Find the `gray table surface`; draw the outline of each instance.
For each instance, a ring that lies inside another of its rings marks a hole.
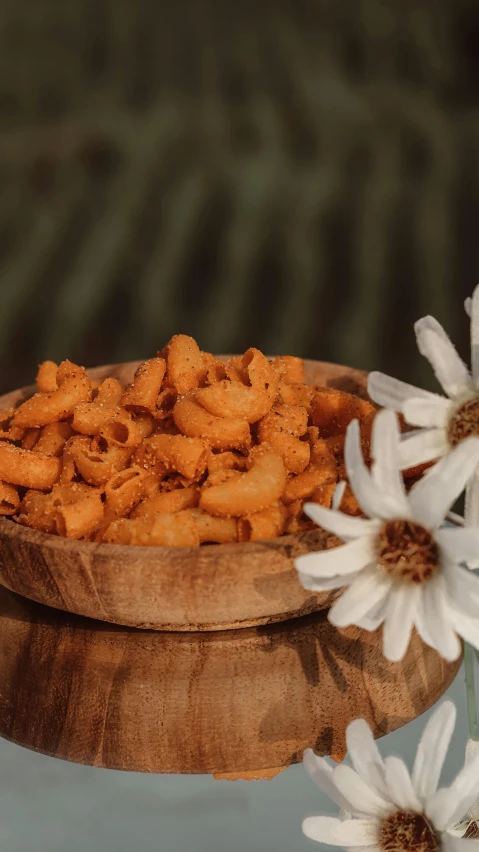
[[[0,739],[0,848],[6,852],[134,852],[215,852],[226,848],[231,852],[242,852],[246,849],[261,852],[296,852],[323,848],[301,836],[301,823],[304,816],[321,812],[335,814],[335,808],[311,781],[301,765],[291,767],[271,781],[217,781],[209,776],[158,776],[106,770],[71,764],[28,751]],[[463,667],[446,694],[457,704],[458,720],[443,776],[446,783],[462,765],[468,729]],[[379,741],[381,752],[399,754],[411,766],[419,736],[431,710],[416,720]],[[476,668],[476,683],[479,683],[479,672]]]

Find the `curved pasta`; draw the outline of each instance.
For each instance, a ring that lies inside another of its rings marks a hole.
[[[50,493],[31,490],[26,493],[21,504],[21,513],[18,518],[20,522],[28,526],[50,533],[57,532],[55,517],[58,509],[65,505],[76,503],[92,493],[92,489],[84,483],[75,483],[67,486],[55,485]]]
[[[158,420],[162,420],[171,417],[173,409],[178,397],[178,395],[173,388],[166,388],[165,390],[161,391],[157,398],[155,407],[153,411],[154,417]]]
[[[156,428],[156,421],[152,414],[148,412],[138,412],[133,415],[134,423],[142,435],[143,439],[151,436]]]
[[[167,369],[166,382],[167,386],[172,387],[181,395],[197,388],[206,373],[204,358],[195,340],[187,335],[180,334],[172,337],[163,351],[167,360]]]
[[[104,511],[104,521],[107,522],[124,516],[128,514],[137,506],[143,495],[144,482],[147,475],[145,471],[137,466],[133,466],[114,474],[106,483],[104,487],[105,500]]]
[[[246,419],[221,417],[215,416],[206,411],[197,401],[194,394],[188,394],[178,399],[173,410],[173,419],[180,432],[189,437],[198,437],[207,439],[212,447],[225,450],[239,448],[248,448],[251,443],[251,435],[249,425]]]
[[[144,546],[194,546],[200,544],[198,529],[194,519],[188,511],[183,511],[176,514],[162,514],[131,519],[124,519],[112,522],[107,526],[102,535],[102,541],[110,543]]]
[[[153,411],[155,407],[157,398],[166,372],[166,363],[164,358],[157,357],[146,361],[139,366],[134,376],[133,381],[123,393],[121,399],[121,406],[138,410]]]
[[[216,453],[212,451],[209,453],[207,466],[209,475],[213,474],[219,471],[226,470],[245,470],[247,465],[247,461],[246,457],[238,453],[232,451],[228,451]]]
[[[0,481],[0,515],[6,516],[15,514],[18,510],[21,502],[17,489],[12,485],[6,482]]]
[[[298,357],[286,355],[271,359],[273,363],[278,365],[281,370],[282,368],[282,382],[288,384],[304,384],[305,380],[305,371],[304,360]]]
[[[337,484],[337,482],[332,482],[321,486],[314,490],[311,496],[311,502],[318,503],[330,509]]]
[[[238,541],[252,541],[270,539],[281,535],[284,531],[287,517],[287,513],[283,504],[279,500],[275,503],[263,510],[238,519]]]
[[[238,381],[232,381],[225,379],[198,390],[196,394],[197,401],[212,415],[229,418],[243,417],[250,423],[254,423],[267,414],[276,395],[278,384],[277,374],[273,366],[262,353],[255,349],[249,349],[242,358],[242,369],[247,375],[250,382],[249,387]]]
[[[247,378],[242,376],[240,366],[234,366],[230,360],[226,361],[219,359],[215,359],[210,363],[208,364],[206,372],[206,384],[211,385],[222,380],[229,379],[230,381],[243,382]]]
[[[53,492],[46,493],[33,490],[26,493],[21,503],[20,509],[20,513],[17,520],[24,525],[49,533],[55,533],[56,529],[55,518],[56,508],[53,503]]]
[[[229,481],[211,487],[204,490],[201,495],[199,505],[201,509],[213,515],[226,516],[244,516],[260,511],[278,500],[283,493],[286,483],[286,470],[281,456],[274,450],[265,444],[253,449],[250,455],[252,467],[246,472],[239,474]]]
[[[69,423],[64,421],[60,421],[45,425],[41,431],[37,441],[34,446],[34,452],[38,452],[58,457],[61,455],[66,444],[72,434],[72,429]]]
[[[103,425],[100,431],[100,435],[104,437],[109,443],[119,447],[130,448],[136,448],[142,443],[143,439],[142,433],[134,421],[128,416],[126,412],[121,412],[119,415]]]
[[[294,473],[300,473],[306,468],[310,460],[310,447],[308,443],[298,438],[305,434],[307,429],[308,415],[306,409],[300,406],[293,406],[277,405],[266,416],[259,421],[257,428],[259,442],[266,442],[276,449],[281,455],[288,471]]]
[[[303,407],[310,413],[311,402],[316,388],[296,383],[288,383],[283,381],[279,383],[278,390],[278,399],[285,405],[295,405]]]
[[[318,440],[312,447],[311,452],[311,459],[307,468],[302,472],[290,479],[283,493],[283,501],[286,503],[291,503],[296,500],[309,498],[316,489],[337,481],[338,477],[338,470],[336,461],[326,442],[322,440]]]
[[[167,492],[162,492],[150,497],[143,499],[139,505],[133,511],[131,517],[135,518],[158,514],[173,514],[197,506],[199,497],[199,493],[197,488],[193,486],[192,487],[180,488]]]
[[[38,442],[42,429],[39,427],[33,427],[28,429],[22,430],[21,445],[23,449],[31,450],[35,448]],[[14,440],[10,436],[10,440]],[[46,450],[40,450],[44,452]]]
[[[360,419],[369,414],[375,413],[376,410],[372,404],[353,395],[336,389],[327,388],[325,389],[315,389],[311,402],[310,415],[312,424],[319,428],[319,437],[333,437],[337,435],[343,435],[349,423],[356,418]]]
[[[121,405],[121,400],[124,392],[124,388],[118,380],[112,377],[108,377],[101,382],[98,387],[95,394],[94,401],[96,404],[116,407]]]
[[[100,494],[95,493],[88,495],[74,503],[69,503],[58,508],[54,517],[55,525],[58,535],[74,539],[87,539],[92,535],[102,522],[104,513],[104,506]]]
[[[187,437],[182,435],[157,434],[148,439],[148,443],[157,457],[166,467],[167,471],[176,471],[189,480],[195,479],[202,475],[206,469],[208,457],[208,445],[203,439]]]
[[[38,368],[36,379],[38,390],[42,393],[50,393],[58,389],[57,378],[58,365],[54,362],[48,360],[41,363]]]
[[[91,399],[92,391],[90,379],[84,369],[65,360],[58,369],[57,374],[58,389],[48,393],[38,393],[23,403],[15,412],[13,422],[19,427],[40,427],[59,420],[63,420],[72,415],[76,405]]]
[[[92,402],[78,404],[73,413],[72,426],[75,431],[85,435],[99,435],[103,427],[110,422],[128,413],[119,406],[101,403],[96,400]]]
[[[92,485],[103,485],[117,472],[126,468],[130,457],[130,453],[122,448],[112,445],[108,445],[105,452],[100,452],[90,448],[82,441],[78,441],[74,437],[69,448],[69,452],[74,462],[76,468],[86,482]]]
[[[39,490],[50,489],[58,479],[61,471],[61,463],[60,459],[41,453],[17,447],[2,441],[0,445],[0,480],[11,484]]]
[[[231,543],[238,541],[237,524],[237,519],[232,517],[219,517],[213,516],[201,510],[193,509],[191,513],[196,525],[199,535],[200,543]]]

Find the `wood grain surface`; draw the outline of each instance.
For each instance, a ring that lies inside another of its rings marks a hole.
[[[401,726],[435,703],[453,680],[461,661],[449,664],[421,642],[415,632],[403,662],[391,664],[382,657],[380,631],[371,634],[354,627],[337,631],[320,612],[277,625],[214,633],[162,633],[104,624],[37,605],[0,587],[0,735],[23,746],[62,759],[101,767],[159,773],[212,773],[219,777],[272,777],[283,768],[301,760],[305,747],[341,758],[345,749],[345,727],[354,717],[365,717],[377,738]]]
[[[319,529],[265,541],[183,548],[123,546],[70,540],[21,526],[8,519],[0,519],[0,583],[25,597],[58,609],[113,623],[163,630],[208,631],[272,623],[329,607],[332,593],[314,594],[302,589],[294,566],[294,557],[309,551],[323,549],[328,534]],[[339,365],[306,361],[306,381],[310,384],[322,384],[366,396],[366,373]],[[89,371],[95,379],[113,375],[125,384],[130,381],[139,362],[97,368]],[[35,389],[31,387],[0,397],[0,408],[7,408],[30,396]]]

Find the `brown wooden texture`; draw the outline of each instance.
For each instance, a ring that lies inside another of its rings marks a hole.
[[[145,547],[100,544],[70,540],[23,527],[9,520],[0,519],[0,583],[23,596],[52,607],[109,622],[145,628],[187,631],[215,630],[271,623],[328,607],[332,599],[331,593],[313,594],[303,589],[298,580],[293,560],[298,555],[325,547],[326,534],[320,529],[265,541],[183,548]],[[306,381],[310,384],[323,384],[366,396],[366,373],[337,365],[306,361]],[[90,374],[97,379],[113,374],[124,383],[130,381],[139,361],[126,364],[91,369]],[[0,398],[0,407],[4,409],[30,396],[35,388],[29,387]]]
[[[306,746],[319,753],[341,755],[345,749],[345,727],[355,717],[365,717],[378,737],[402,726],[436,702],[452,681],[461,661],[449,664],[421,642],[415,632],[403,662],[391,663],[382,658],[380,630],[371,634],[354,627],[337,631],[321,612],[280,624],[216,633],[161,633],[105,624],[42,607],[0,588],[0,735],[26,747],[69,761],[111,768],[161,773],[213,773],[219,777],[271,777],[281,769],[300,760]]]

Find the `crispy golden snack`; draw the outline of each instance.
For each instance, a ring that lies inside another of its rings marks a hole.
[[[371,429],[377,409],[352,394],[320,386],[306,386],[303,360],[289,355],[268,358],[255,347],[235,357],[220,358],[201,350],[193,338],[180,334],[173,337],[156,356],[141,364],[126,389],[114,376],[92,382],[83,368],[70,362],[43,361],[37,372],[38,393],[18,406],[0,413],[0,514],[32,527],[71,538],[125,544],[179,546],[261,540],[310,528],[314,525],[302,512],[306,499],[330,507],[337,481],[345,478],[344,445],[346,427],[351,420],[359,417],[363,452],[369,465]],[[340,508],[357,515],[360,511],[348,485]]]

